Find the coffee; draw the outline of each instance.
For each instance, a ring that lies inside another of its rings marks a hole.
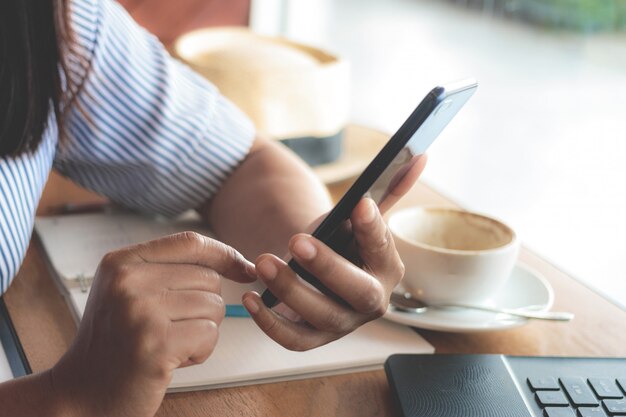
[[[469,251],[476,250],[487,250],[501,247],[511,242],[514,238],[514,234],[511,229],[499,222],[487,217],[470,213],[449,209],[426,209],[413,212],[408,211],[397,215],[402,216],[413,216],[414,220],[405,223],[405,228],[397,231],[398,235],[407,240],[416,243],[446,249]]]

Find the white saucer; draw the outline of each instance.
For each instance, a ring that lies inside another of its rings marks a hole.
[[[390,307],[384,316],[388,320],[418,328],[450,332],[479,332],[508,329],[526,324],[529,320],[504,314],[485,312],[476,310],[451,308],[439,309],[428,309],[422,313],[415,313],[401,312]],[[552,307],[554,299],[554,293],[549,283],[541,274],[522,264],[518,264],[512,271],[510,278],[502,289],[491,300],[488,304],[495,307],[512,308],[530,308],[534,311],[547,311]]]

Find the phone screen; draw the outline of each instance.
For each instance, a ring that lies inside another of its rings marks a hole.
[[[405,177],[417,161],[473,94],[477,87],[476,80],[469,79],[434,88],[421,102],[409,117],[392,137],[312,234],[312,235],[326,244],[336,252],[353,261],[346,254],[352,243],[351,226],[349,220],[350,215],[361,198],[368,197],[375,201],[383,212],[396,202],[391,192]],[[293,260],[288,263],[299,276],[325,294],[337,299],[320,281]],[[264,304],[270,308],[279,300],[267,289],[262,296]]]

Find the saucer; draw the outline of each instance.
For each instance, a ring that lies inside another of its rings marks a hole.
[[[453,332],[479,332],[500,330],[518,327],[527,323],[528,319],[508,315],[461,308],[430,308],[422,313],[401,312],[390,306],[384,317],[388,320],[418,328],[440,331]],[[522,264],[517,264],[514,268],[508,281],[503,287],[486,305],[490,306],[515,309],[525,307],[534,311],[547,311],[553,306],[554,294],[552,288],[546,279],[536,271]]]

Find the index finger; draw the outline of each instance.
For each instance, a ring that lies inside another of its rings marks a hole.
[[[133,254],[144,262],[174,264],[188,264],[204,266],[214,270],[226,278],[239,282],[251,282],[256,280],[254,265],[235,249],[221,242],[202,235],[198,233],[189,231],[171,235],[135,246],[127,249]]]

